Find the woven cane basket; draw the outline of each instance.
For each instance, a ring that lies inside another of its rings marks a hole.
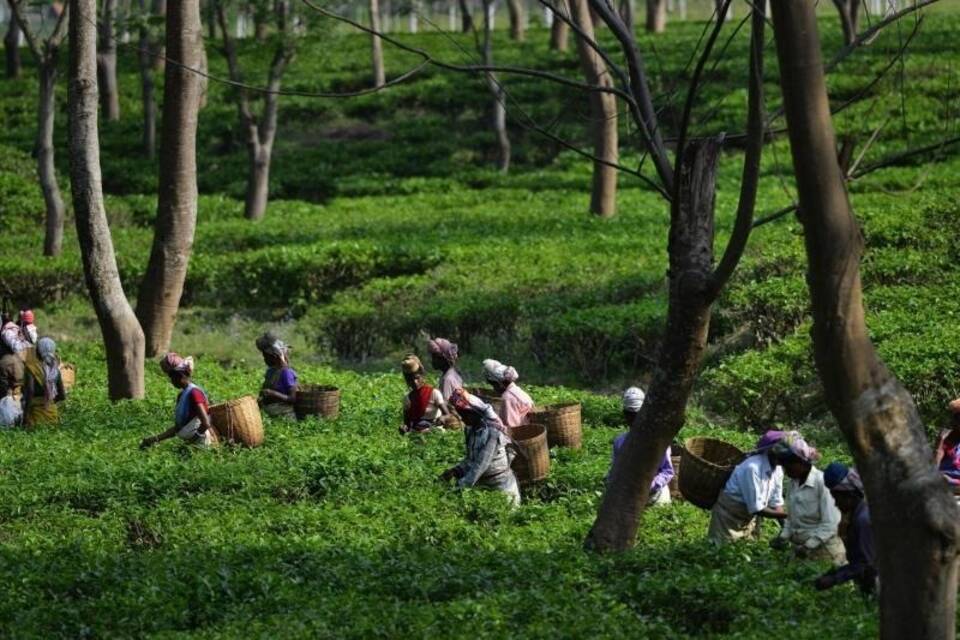
[[[557,446],[578,449],[582,446],[581,407],[580,403],[567,403],[563,404],[548,405],[541,407],[535,407],[528,416],[529,422],[543,425],[547,432],[548,445],[552,447]]]
[[[335,418],[339,415],[340,403],[340,391],[337,387],[311,384],[301,385],[297,391],[294,406],[296,415],[300,419],[310,415],[318,415],[324,418]]]
[[[61,379],[65,390],[70,391],[75,386],[76,380],[76,369],[75,365],[68,363],[61,363],[60,367]]]
[[[696,437],[686,440],[681,459],[683,472],[680,476],[678,484],[680,492],[686,500],[703,509],[711,509],[715,503],[734,467],[743,459],[744,453],[734,445],[711,438]]]
[[[541,424],[530,424],[511,428],[510,433],[520,453],[514,458],[511,466],[520,483],[525,484],[542,480],[548,475],[550,462],[546,430]]]
[[[210,406],[210,417],[220,442],[236,443],[251,448],[260,446],[264,439],[264,428],[258,404],[253,396],[243,396],[241,398]]]
[[[682,499],[682,495],[679,488],[679,483],[682,454],[683,448],[672,447],[672,452],[677,452],[677,454],[671,456],[671,462],[674,470],[674,474],[670,481],[668,486],[672,499]]]

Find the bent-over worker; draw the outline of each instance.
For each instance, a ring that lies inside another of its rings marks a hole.
[[[24,364],[23,400],[24,414],[23,421],[26,428],[43,424],[54,424],[59,422],[59,412],[57,404],[66,398],[60,370],[60,361],[56,354],[56,344],[50,337],[43,337],[38,342],[35,351],[29,352]]]
[[[671,458],[671,448],[667,447],[651,484],[648,504],[653,505],[671,504],[669,485],[675,474]],[[628,428],[632,426],[641,408],[645,398],[643,390],[638,387],[629,387],[623,394],[622,402],[624,422]],[[616,460],[626,442],[629,431],[617,435],[613,442],[613,449],[611,461],[611,471]]]
[[[855,581],[863,593],[872,594],[877,588],[877,571],[875,565],[875,551],[869,512],[862,481],[856,470],[838,462],[832,462],[824,472],[824,482],[830,490],[840,511],[851,516],[843,540],[846,552],[847,563],[824,574],[815,581],[815,587],[819,590],[825,590],[851,580]]]
[[[534,403],[531,397],[515,383],[519,377],[517,370],[513,367],[505,365],[493,359],[485,359],[483,365],[485,378],[500,396],[502,401],[498,410],[499,417],[504,425],[509,428],[523,425],[528,423],[528,414],[534,409]]]
[[[209,416],[209,402],[206,392],[191,381],[194,368],[193,357],[183,357],[173,352],[165,354],[160,363],[161,370],[167,374],[172,385],[181,390],[177,397],[174,410],[174,425],[158,435],[145,438],[140,443],[140,449],[145,449],[159,442],[176,436],[189,444],[204,448],[216,444],[215,434]]]

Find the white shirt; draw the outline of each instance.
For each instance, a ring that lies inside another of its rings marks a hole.
[[[766,452],[751,455],[734,469],[723,490],[727,494],[739,502],[743,503],[749,513],[754,514],[768,507],[774,508],[783,506],[783,470],[780,466],[773,467]]]
[[[16,354],[32,346],[24,337],[22,332],[19,326],[11,322],[4,325],[0,333],[0,338],[6,345],[9,351]]]
[[[441,407],[447,408],[441,390],[434,388],[431,394],[422,419],[431,422],[435,421],[439,416],[441,412]],[[410,407],[410,401],[409,394],[404,395],[403,403],[404,411]]]
[[[790,489],[787,502],[788,516],[780,536],[791,540],[797,544],[805,544],[811,539],[811,546],[815,547],[837,535],[841,515],[830,492],[824,484],[823,472],[813,466],[804,483],[791,479],[789,483]]]
[[[7,395],[0,399],[0,428],[9,428],[15,426],[22,418],[22,409],[20,403],[15,400],[12,395]]]

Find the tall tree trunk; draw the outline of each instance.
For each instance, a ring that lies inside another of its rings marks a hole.
[[[269,196],[269,179],[272,151],[272,146],[267,146],[259,142],[248,143],[249,169],[245,205],[245,215],[248,220],[261,220],[265,214]]]
[[[149,29],[146,25],[142,25],[139,30],[138,47],[138,60],[141,82],[141,89],[143,120],[142,143],[144,154],[151,159],[155,157],[156,151],[156,130],[157,108],[155,92],[153,53],[154,47],[150,37]],[[145,0],[140,0],[140,10],[146,13],[147,9]]]
[[[19,24],[11,11],[10,19],[8,23],[8,28],[4,37],[5,59],[6,78],[19,78],[22,65],[20,51],[20,41],[21,37]]]
[[[598,159],[594,160],[590,212],[603,217],[612,217],[616,212],[616,196],[618,171],[614,166],[618,161],[618,119],[616,99],[612,94],[592,91],[589,95],[591,113],[591,128],[594,146],[593,155]],[[612,81],[605,63],[597,52],[581,38],[576,39],[581,68],[588,84],[596,86],[612,87]],[[574,24],[591,40],[595,40],[593,19],[586,0],[570,0]]]
[[[98,113],[96,0],[70,0],[68,112],[71,185],[77,230],[87,287],[100,324],[108,365],[108,389],[110,399],[142,398],[144,394],[144,339],[142,330],[122,288],[103,201],[98,134]]]
[[[525,38],[525,11],[521,0],[507,0],[510,25],[510,35],[511,39],[522,42]]]
[[[380,37],[376,35],[371,35],[372,51],[372,61],[374,81],[374,87],[382,87],[386,81],[383,56],[382,41]],[[375,32],[381,32],[379,0],[369,0],[369,7],[371,27]]]
[[[58,184],[54,159],[54,125],[56,109],[55,96],[58,56],[56,48],[50,48],[44,59],[38,61],[39,89],[38,122],[36,145],[38,176],[45,203],[45,229],[44,256],[59,256],[62,250],[64,230],[65,208]]]
[[[411,0],[409,13],[408,14],[408,29],[411,34],[418,33],[419,27],[419,14],[421,10],[421,3],[417,0]]]
[[[137,314],[144,331],[147,357],[154,357],[168,349],[191,254],[197,213],[196,136],[201,86],[200,77],[179,65],[167,65],[165,72],[163,110],[163,135],[160,161],[157,214],[153,244],[148,267],[138,295]],[[166,17],[166,47],[171,58],[190,68],[200,67],[202,52],[202,27],[198,0],[169,0]]]
[[[630,33],[635,33],[635,7],[634,0],[621,0],[619,7],[621,18]]]
[[[653,33],[661,33],[665,31],[667,17],[666,6],[666,0],[646,0],[646,31]]]
[[[844,38],[844,43],[848,45],[853,43],[856,38],[858,30],[859,11],[861,0],[833,0],[834,4],[838,10]]]
[[[691,142],[686,149],[677,179],[679,199],[672,206],[669,245],[669,295],[667,325],[654,372],[643,406],[613,467],[598,515],[586,543],[589,548],[605,551],[621,551],[632,547],[656,468],[675,435],[684,424],[686,406],[705,351],[712,304],[709,285],[713,269],[714,205],[716,169],[721,146],[717,139]]]
[[[828,406],[843,432],[866,483],[882,587],[880,594],[880,638],[950,639],[954,637],[957,578],[958,510],[947,487],[931,463],[932,453],[912,398],[877,356],[865,323],[859,266],[863,245],[862,233],[852,212],[836,155],[836,144],[825,83],[814,0],[772,2],[774,25],[784,106],[799,197],[799,217],[803,226],[808,263],[807,279],[812,302],[814,355]]]
[[[461,13],[461,30],[464,34],[470,32],[473,28],[473,20],[468,0],[458,0],[459,2]]]
[[[115,34],[116,18],[116,0],[103,0],[103,7],[101,20],[99,26],[99,49],[97,59],[98,78],[101,103],[105,119],[109,121],[117,121],[120,117],[120,109],[117,76],[117,47]]]
[[[551,26],[550,49],[566,53],[568,47],[569,33],[569,25],[561,16],[569,17],[570,13],[568,0],[555,0],[555,4],[556,10],[554,19]]]
[[[486,80],[492,99],[492,126],[498,143],[497,168],[505,174],[509,171],[511,156],[511,145],[506,127],[506,110],[505,105],[506,93],[494,73],[486,73]],[[484,12],[484,29],[482,47],[482,57],[486,66],[491,66],[495,63],[493,59],[492,38],[493,16],[490,10],[493,0],[484,0],[483,4]]]

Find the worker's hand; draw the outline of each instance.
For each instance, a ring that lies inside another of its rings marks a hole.
[[[772,538],[769,544],[772,549],[780,551],[787,549],[789,545],[789,541],[785,538],[779,536]]]
[[[143,450],[147,449],[157,442],[153,437],[148,437],[143,439],[140,443],[139,448]]]
[[[836,585],[833,578],[830,574],[826,574],[816,579],[814,583],[814,587],[819,591],[827,590],[831,588]]]

